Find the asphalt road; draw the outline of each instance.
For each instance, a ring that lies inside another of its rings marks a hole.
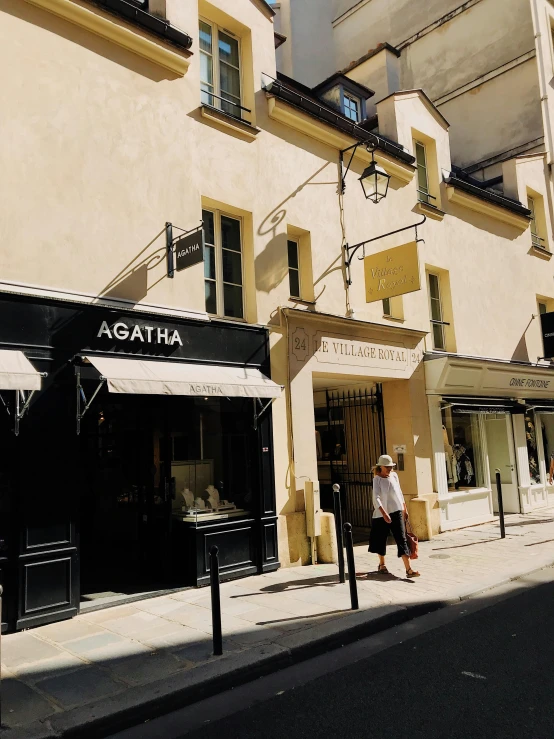
[[[402,737],[434,739],[511,738],[553,739],[554,735],[554,581],[553,569],[541,584],[520,585],[518,594],[496,603],[492,594],[474,603],[452,607],[371,638],[303,664],[262,679],[167,717],[118,735],[118,739],[179,739],[262,739],[351,738],[394,739]]]

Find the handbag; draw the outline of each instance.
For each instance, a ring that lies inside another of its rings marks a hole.
[[[418,539],[416,535],[412,531],[410,523],[409,518],[406,518],[406,537],[408,545],[410,552],[409,559],[414,560],[418,558]]]

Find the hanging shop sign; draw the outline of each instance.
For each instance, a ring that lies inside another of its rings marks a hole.
[[[176,263],[176,271],[180,271],[203,261],[204,257],[203,242],[203,232],[201,228],[196,231],[177,239],[174,243]]]
[[[203,223],[193,229],[184,230],[167,221],[165,229],[166,241],[167,276],[172,279],[176,271],[180,271],[196,264],[203,262],[204,257],[203,238]],[[174,237],[174,228],[181,232],[180,236]]]
[[[391,298],[419,290],[421,288],[417,241],[413,241],[406,244],[365,257],[364,261],[366,292],[366,302],[369,303]]]
[[[544,358],[554,358],[554,312],[549,312],[540,315],[544,352]]]

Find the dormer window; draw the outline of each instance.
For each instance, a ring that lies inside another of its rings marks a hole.
[[[343,92],[343,111],[345,116],[356,123],[360,122],[360,100],[345,92]]]
[[[315,87],[311,91],[313,95],[354,123],[359,125],[366,117],[366,102],[374,95],[374,91],[354,81],[342,74],[338,73],[329,78]]]

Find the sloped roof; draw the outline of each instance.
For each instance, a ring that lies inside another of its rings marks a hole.
[[[272,18],[276,15],[275,11],[269,3],[265,0],[251,0],[258,8],[262,12],[268,17]]]

